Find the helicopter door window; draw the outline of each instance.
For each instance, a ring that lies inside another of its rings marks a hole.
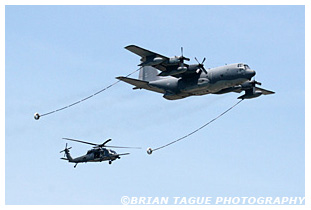
[[[94,158],[99,158],[100,155],[99,152],[95,152],[94,154]]]

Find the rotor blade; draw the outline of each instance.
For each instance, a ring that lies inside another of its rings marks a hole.
[[[65,151],[67,148],[67,142],[65,148],[65,149],[61,151],[60,152],[60,153],[65,152]]]
[[[99,146],[104,146],[104,145],[112,140],[113,139],[109,139],[107,140],[102,144]]]
[[[106,146],[104,147],[117,148],[122,148],[135,149],[142,149],[139,147],[130,147],[116,146]]]
[[[117,156],[125,155],[129,155],[131,153],[125,153],[121,154],[117,154]]]
[[[64,138],[62,139],[73,141],[87,144],[94,145],[94,146],[99,145],[94,143],[78,140],[76,139],[67,138]]]
[[[206,59],[205,56],[201,64],[203,64]]]

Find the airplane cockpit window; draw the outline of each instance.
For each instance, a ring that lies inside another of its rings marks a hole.
[[[249,66],[245,64],[245,66],[244,64],[245,69],[250,69],[250,67]]]
[[[243,67],[243,63],[242,65],[241,63],[236,66],[239,68]]]

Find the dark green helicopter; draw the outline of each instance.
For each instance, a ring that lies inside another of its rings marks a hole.
[[[72,147],[67,148],[67,142],[64,150],[60,151],[60,153],[62,152],[66,153],[63,155],[67,158],[62,158],[60,159],[67,160],[70,162],[75,163],[75,167],[76,167],[78,163],[89,162],[96,162],[109,161],[109,164],[111,164],[113,160],[120,159],[120,156],[124,155],[128,155],[131,153],[125,153],[119,154],[114,151],[115,150],[107,149],[107,147],[114,148],[123,148],[140,149],[142,148],[137,147],[129,147],[111,146],[107,146],[105,145],[113,139],[109,139],[105,141],[105,142],[101,144],[97,144],[80,140],[68,138],[63,138],[63,139],[71,141],[80,142],[80,143],[89,144],[95,146],[90,150],[88,150],[86,154],[82,156],[76,158],[72,158],[69,151]]]

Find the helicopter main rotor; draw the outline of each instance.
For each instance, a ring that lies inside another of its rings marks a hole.
[[[123,148],[138,149],[142,149],[139,147],[131,147],[115,146],[107,146],[105,145],[113,139],[107,139],[104,143],[100,144],[93,143],[89,142],[76,139],[68,138],[63,138],[63,139],[71,141],[73,141],[86,144],[93,145],[95,149],[96,148],[108,147],[113,148]]]

